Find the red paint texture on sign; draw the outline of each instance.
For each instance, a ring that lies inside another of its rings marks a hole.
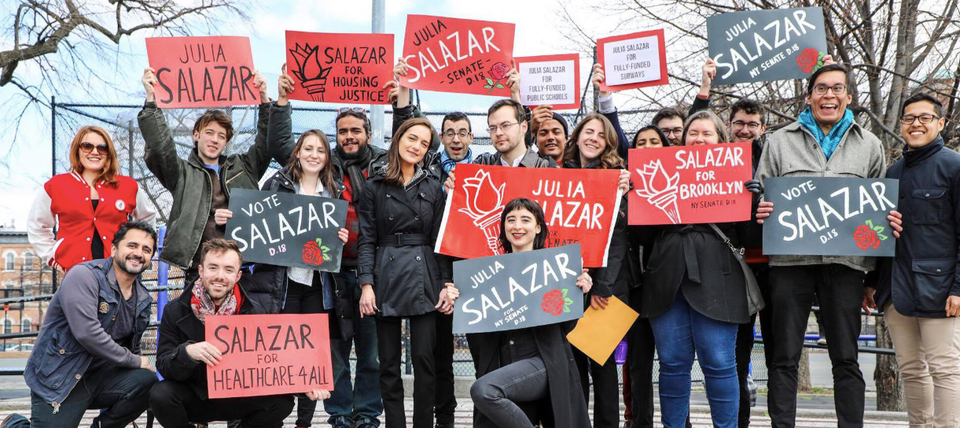
[[[313,33],[309,32],[286,31],[286,58],[287,72],[294,80],[294,91],[289,95],[289,99],[320,102],[355,104],[389,104],[382,86],[393,78],[394,56],[394,36],[389,34]]]
[[[164,108],[219,107],[260,104],[260,92],[254,85],[254,67],[249,38],[236,36],[210,36],[206,37],[168,37],[146,38],[146,46],[150,67],[154,69],[157,80],[155,90],[158,106]]]

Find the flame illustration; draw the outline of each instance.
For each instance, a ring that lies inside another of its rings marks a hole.
[[[469,177],[464,180],[464,189],[466,193],[466,199],[467,207],[458,210],[473,218],[475,226],[483,230],[488,246],[496,256],[500,254],[499,243],[499,220],[504,208],[503,200],[506,183],[501,184],[499,188],[494,185],[488,172],[480,170],[474,177]]]
[[[648,203],[654,205],[666,214],[673,224],[679,224],[681,220],[679,211],[677,207],[677,198],[679,178],[679,172],[675,172],[672,176],[668,176],[661,163],[660,160],[655,160],[643,166],[643,170],[637,169],[635,170],[641,179],[641,184],[635,191],[639,196],[647,199]]]
[[[299,80],[301,85],[314,100],[322,102],[325,89],[326,79],[333,67],[328,67],[324,68],[319,59],[319,47],[310,45],[305,43],[302,47],[298,42],[293,50],[288,50],[294,58],[297,64],[297,68],[291,70],[292,74]]]

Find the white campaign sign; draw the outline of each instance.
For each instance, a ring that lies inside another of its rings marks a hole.
[[[575,61],[571,60],[565,61],[529,62],[518,64],[521,79],[520,86],[521,104],[526,105],[559,104],[566,104],[575,103],[578,87],[575,77]]]
[[[604,44],[605,83],[610,86],[645,82],[659,80],[661,67],[659,62],[660,56],[658,38],[653,36],[611,42]]]

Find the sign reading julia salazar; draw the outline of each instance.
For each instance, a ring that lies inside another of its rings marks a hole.
[[[342,200],[286,193],[277,193],[244,189],[232,190],[229,207],[234,216],[227,223],[225,237],[237,241],[245,261],[284,266],[308,268],[322,271],[339,272],[343,243],[338,237],[339,229],[345,227],[348,204]]]
[[[661,29],[597,39],[597,53],[599,63],[603,65],[605,80],[600,85],[600,91],[617,91],[652,86],[664,85],[669,83],[664,36],[664,31]]]
[[[896,210],[900,181],[892,179],[824,178],[791,178],[768,178],[764,180],[764,196],[766,200],[774,203],[774,212],[763,224],[763,250],[766,255],[801,255],[895,257],[896,244],[887,217],[890,211]]]
[[[258,396],[309,392],[315,389],[333,390],[332,362],[327,314],[273,314],[269,315],[247,315],[209,316],[205,318],[205,340],[222,351],[222,359],[215,367],[207,366],[208,395],[211,399]]]
[[[453,263],[454,281],[460,293],[455,306],[453,332],[459,334],[504,331],[553,324],[582,318],[583,312],[583,293],[576,283],[582,270],[579,244],[460,261]]]
[[[652,149],[633,149],[628,152],[629,166],[635,188],[629,194],[629,224],[638,225],[715,223],[749,220],[751,216],[751,194],[744,188],[744,183],[752,178],[752,143],[732,143],[728,144],[668,147]]]
[[[718,85],[775,80],[806,78],[817,68],[823,65],[823,58],[826,54],[826,36],[822,9],[818,7],[780,9],[726,13],[707,18],[709,54],[716,62],[718,73],[712,84]]]
[[[410,68],[408,75],[401,78],[401,83],[408,88],[436,91],[509,97],[509,90],[506,86],[513,51],[515,24],[421,15],[408,15],[404,39],[403,57]]]
[[[255,105],[260,103],[260,92],[254,85],[254,69],[250,43],[248,37],[224,36],[203,37],[168,37],[146,38],[146,44],[149,63],[157,78],[156,99],[160,108],[200,107],[221,107],[239,105]]]
[[[520,77],[520,95],[522,104],[528,106],[550,105],[554,110],[573,109],[580,109],[579,76],[579,54],[563,54],[561,55],[552,55],[515,58]]]
[[[294,79],[295,89],[290,95],[291,99],[320,102],[374,104],[389,104],[382,87],[385,83],[393,78],[393,54],[394,38],[393,34],[345,34],[286,31],[287,64],[290,76]]]

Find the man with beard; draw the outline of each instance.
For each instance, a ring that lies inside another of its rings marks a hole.
[[[31,421],[19,415],[9,415],[0,426],[7,428],[50,428],[77,427],[87,409],[104,409],[93,421],[93,427],[123,427],[141,415],[148,407],[149,390],[157,381],[155,370],[147,357],[140,355],[140,339],[149,323],[152,298],[142,284],[139,275],[148,268],[156,246],[157,234],[150,224],[140,221],[131,221],[120,225],[112,244],[112,258],[94,260],[77,265],[69,271],[50,303],[36,345],[37,351],[31,354],[24,371],[24,378],[31,391]]]
[[[217,346],[205,340],[205,320],[207,316],[228,316],[265,313],[263,308],[246,294],[240,285],[242,257],[235,241],[218,238],[205,242],[201,249],[200,277],[195,283],[186,285],[179,298],[165,308],[158,332],[157,367],[164,380],[156,384],[150,392],[150,405],[159,423],[166,428],[192,428],[197,423],[239,419],[241,427],[280,427],[293,408],[293,395],[283,395],[214,399],[209,399],[207,383],[207,366],[214,367],[221,361],[222,353]],[[313,400],[329,396],[329,392],[316,390],[306,394]]]

